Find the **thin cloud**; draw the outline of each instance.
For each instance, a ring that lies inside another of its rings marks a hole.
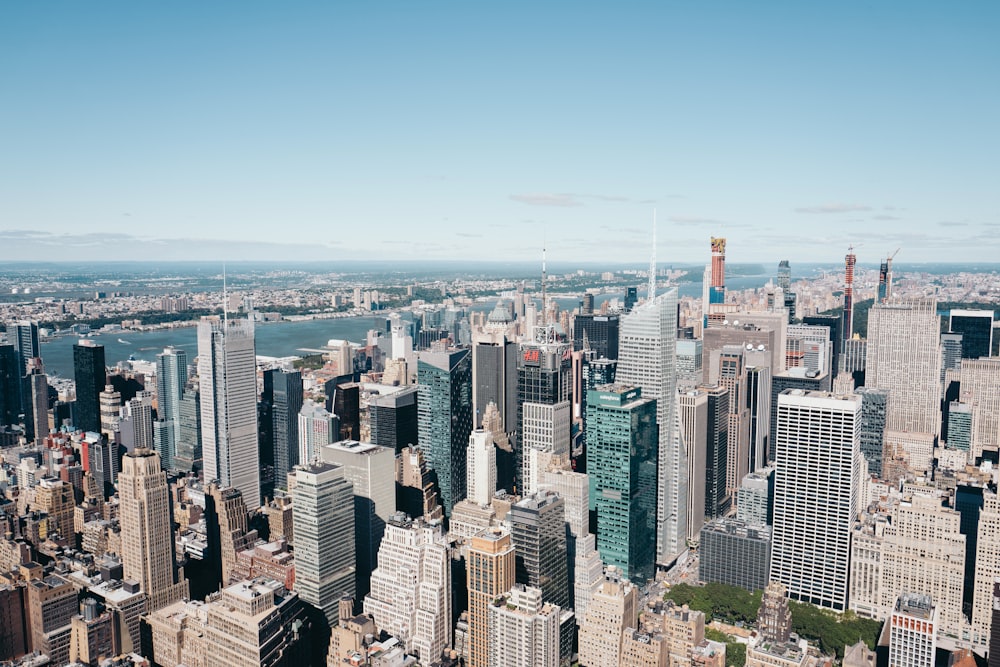
[[[669,216],[668,221],[679,224],[686,225],[718,224],[723,224],[722,220],[712,218],[695,216]]]
[[[871,206],[855,204],[835,203],[813,206],[799,207],[794,210],[799,213],[822,214],[856,212],[865,212],[873,210]]]
[[[535,206],[562,207],[577,207],[585,205],[573,195],[565,193],[527,193],[525,194],[515,194],[509,195],[510,199],[525,204]]]
[[[937,224],[943,227],[965,227],[969,225],[969,222],[959,221],[942,221]]]
[[[460,232],[456,232],[455,235],[460,237],[469,238],[483,238],[483,234],[468,233]]]
[[[886,221],[894,221],[902,219],[892,215],[881,214],[883,215],[879,215],[873,216],[873,220]]]

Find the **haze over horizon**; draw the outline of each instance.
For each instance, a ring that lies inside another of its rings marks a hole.
[[[0,157],[0,244],[7,259],[101,261],[109,258],[223,260],[463,259],[532,262],[547,245],[550,262],[648,263],[654,208],[659,220],[658,256],[663,263],[705,263],[709,236],[726,236],[729,262],[839,262],[852,242],[861,263],[873,263],[902,245],[898,262],[983,262],[997,257],[1000,211],[995,194],[1000,90],[994,81],[1000,58],[995,32],[1000,10],[993,2],[814,5],[712,2],[695,5],[515,3],[498,8],[447,2],[272,5],[261,2],[163,6],[110,2],[99,7],[41,2],[0,6],[0,55],[8,96],[0,114],[8,131]]]

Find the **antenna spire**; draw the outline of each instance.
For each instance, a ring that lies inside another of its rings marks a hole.
[[[227,285],[226,266],[223,262],[223,316],[225,328],[228,332],[228,296]]]
[[[541,322],[543,327],[547,325],[546,300],[546,284],[547,280],[546,271],[546,251],[544,238],[543,238],[542,261],[542,304],[541,308],[542,312],[542,318]]]
[[[649,278],[647,292],[647,301],[651,301],[655,298],[656,282],[656,210],[654,207],[653,216],[653,230],[652,249],[650,261]]]

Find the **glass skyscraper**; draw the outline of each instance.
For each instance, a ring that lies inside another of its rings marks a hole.
[[[157,358],[157,405],[158,421],[154,426],[155,449],[160,456],[161,463],[166,470],[174,470],[174,457],[177,452],[180,429],[180,405],[187,379],[187,352],[169,346]]]
[[[99,395],[105,389],[107,379],[104,347],[88,339],[84,339],[73,346],[74,368],[74,376],[76,387],[76,402],[74,412],[74,421],[76,427],[86,432],[100,432],[101,427],[100,414]]]
[[[466,349],[458,350],[421,352],[418,361],[418,433],[419,447],[425,452],[429,464],[437,472],[443,509],[449,516],[453,506],[466,496],[466,450],[473,420],[471,405],[472,390],[471,353]]]

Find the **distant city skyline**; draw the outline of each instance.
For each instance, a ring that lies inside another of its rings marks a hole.
[[[112,1],[100,6],[9,3],[0,9],[0,49],[7,95],[1,114],[8,131],[0,161],[0,244],[10,259],[119,258],[261,260],[464,258],[531,261],[545,240],[551,261],[648,261],[654,208],[658,211],[661,262],[705,262],[708,236],[727,236],[730,262],[835,261],[852,242],[867,263],[903,246],[900,261],[986,261],[997,256],[1000,213],[995,194],[1000,92],[992,83],[1000,58],[994,30],[1000,11],[996,3],[799,4],[773,1],[690,5],[515,3],[496,8],[449,2],[379,5],[333,3],[154,6]]]

